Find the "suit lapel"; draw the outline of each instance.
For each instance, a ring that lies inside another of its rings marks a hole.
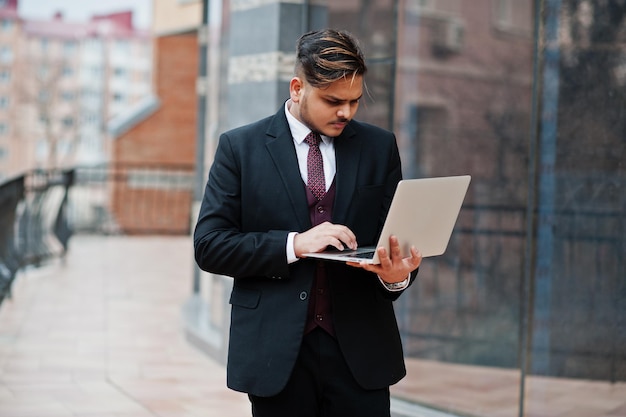
[[[305,230],[311,227],[304,187],[298,166],[297,158],[294,147],[293,139],[282,107],[278,113],[274,116],[266,132],[267,138],[266,147],[282,180],[285,192],[289,199],[294,212],[294,217],[297,219],[300,230]]]
[[[267,149],[282,180],[286,194],[289,199],[299,226],[302,231],[311,227],[305,191],[299,170],[297,159],[290,130],[282,107],[273,118],[267,130]],[[333,210],[333,223],[345,224],[350,204],[353,198],[359,167],[361,151],[361,143],[358,139],[354,130],[348,124],[341,135],[334,139],[337,169],[335,179],[336,192]]]
[[[341,135],[334,139],[334,143],[337,169],[335,180],[336,190],[335,201],[333,209],[333,223],[345,224],[346,219],[350,204],[353,198],[354,191],[356,186],[356,179],[358,174],[361,151],[361,141],[359,141],[353,129],[348,124]]]

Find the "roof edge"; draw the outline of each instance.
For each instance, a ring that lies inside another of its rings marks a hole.
[[[154,95],[150,94],[150,95],[138,102],[127,111],[120,114],[112,118],[107,124],[107,131],[115,140],[119,137],[154,113],[160,106],[160,100]]]

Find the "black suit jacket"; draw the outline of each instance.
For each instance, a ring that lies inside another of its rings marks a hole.
[[[299,171],[292,136],[282,107],[275,115],[221,135],[207,184],[194,234],[195,258],[202,270],[234,277],[234,283],[230,301],[232,306],[227,375],[229,388],[259,396],[271,396],[280,392],[287,382],[299,351],[306,319],[308,298],[315,270],[315,261],[303,259],[288,265],[286,257],[286,242],[289,231],[302,232],[311,228],[304,185]],[[332,269],[331,294],[334,324],[337,340],[353,375],[361,386],[367,389],[383,388],[395,383],[405,375],[402,347],[392,304],[399,294],[385,289],[374,274],[336,262],[329,262],[326,267]],[[375,245],[401,174],[400,160],[394,134],[377,127],[352,120],[334,143],[336,155],[336,194],[332,222],[348,226],[356,235],[359,245]]]

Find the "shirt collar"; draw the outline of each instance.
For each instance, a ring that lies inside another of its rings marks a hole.
[[[284,109],[291,133],[293,138],[295,142],[299,145],[303,142],[305,138],[312,130],[297,119],[290,113],[289,108],[290,103],[291,105],[291,101],[289,98],[285,103]],[[320,135],[322,140],[326,144],[331,144],[333,139],[324,135]]]

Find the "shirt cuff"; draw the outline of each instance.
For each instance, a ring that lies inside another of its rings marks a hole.
[[[287,260],[288,264],[294,263],[294,262],[298,260],[298,259],[295,253],[294,242],[294,238],[297,233],[298,232],[290,232],[287,237],[286,250]]]
[[[393,283],[388,283],[384,281],[379,277],[380,282],[385,286],[387,290],[392,292],[401,291],[407,288],[410,282],[410,274],[404,281]]]

